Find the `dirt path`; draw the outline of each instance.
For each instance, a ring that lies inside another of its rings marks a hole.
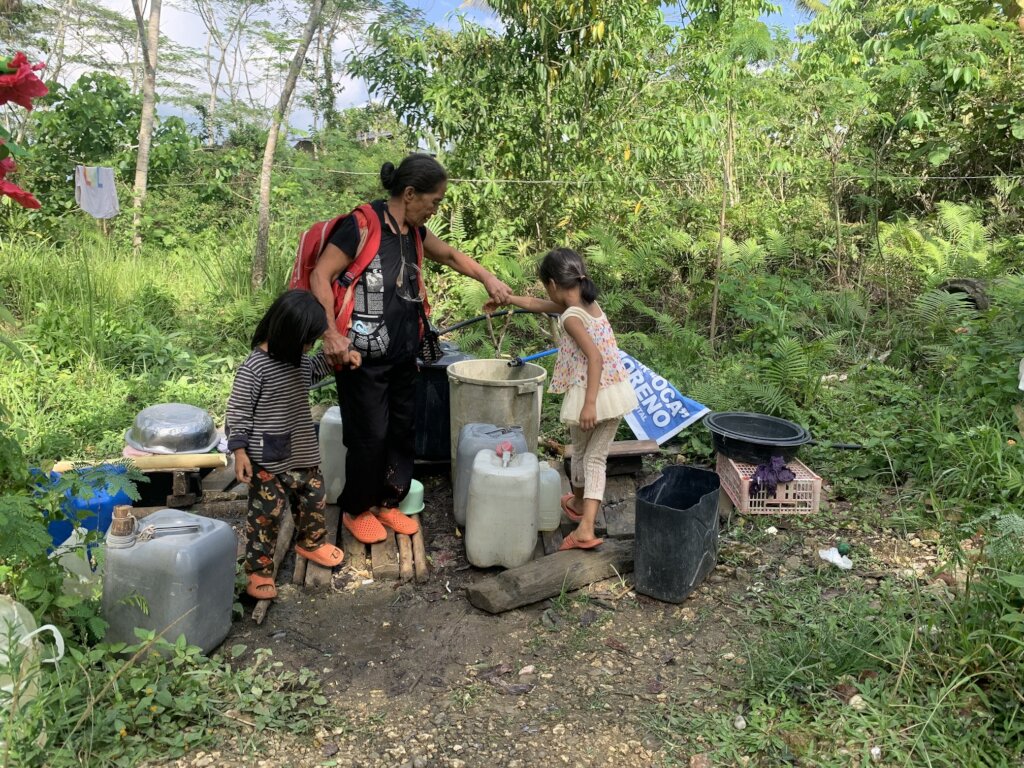
[[[632,592],[629,579],[610,579],[584,590],[496,616],[477,611],[465,600],[465,585],[488,574],[467,566],[453,523],[447,483],[428,482],[427,549],[434,565],[427,584],[374,583],[357,587],[350,572],[337,571],[331,590],[311,591],[291,586],[283,573],[281,595],[260,627],[247,618],[236,623],[226,643],[246,645],[241,664],[265,647],[288,669],[308,668],[321,674],[330,709],[329,726],[301,739],[280,732],[260,739],[260,753],[253,754],[249,734],[241,733],[220,751],[195,753],[171,765],[193,768],[208,766],[393,766],[397,768],[489,766],[634,766],[689,765],[689,756],[668,754],[651,727],[681,708],[717,708],[721,690],[742,673],[749,636],[745,607],[772,584],[833,568],[817,559],[817,548],[844,537],[877,555],[878,573],[863,558],[847,583],[851,589],[875,589],[879,580],[912,567],[923,575],[935,560],[932,544],[875,533],[842,523],[850,509],[840,507],[813,519],[775,518],[778,530],[763,519],[734,527],[723,535],[717,571],[681,605],[663,604]]]
[[[584,590],[496,616],[478,611],[466,601],[465,586],[489,573],[469,567],[452,519],[450,490],[445,479],[427,481],[426,544],[433,566],[428,584],[362,583],[358,576],[340,569],[330,589],[315,591],[292,586],[287,571],[279,577],[281,595],[260,627],[247,617],[235,624],[225,646],[244,644],[247,649],[237,663],[253,659],[256,649],[267,648],[289,669],[309,668],[320,674],[335,724],[305,741],[277,733],[257,756],[241,745],[193,755],[172,764],[179,766],[510,766],[649,766],[662,763],[658,742],[645,726],[654,707],[695,694],[708,685],[705,659],[719,655],[732,610],[725,599],[725,583],[703,586],[682,606],[659,603],[632,592],[629,580],[610,579]]]

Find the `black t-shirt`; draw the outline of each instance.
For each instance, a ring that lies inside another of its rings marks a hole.
[[[367,267],[356,285],[349,337],[354,347],[362,353],[365,364],[398,362],[415,357],[419,342],[419,304],[406,298],[419,296],[419,278],[414,234],[411,228],[405,235],[396,235],[388,224],[385,201],[379,200],[371,204],[381,221],[381,242],[377,255]],[[341,222],[328,240],[353,259],[358,255],[359,229],[354,216],[349,216]],[[404,260],[406,264],[402,291],[395,290]],[[421,239],[426,239],[427,229],[421,225],[419,229]]]

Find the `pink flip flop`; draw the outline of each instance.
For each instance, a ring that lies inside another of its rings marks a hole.
[[[566,517],[573,522],[579,522],[582,520],[582,516],[570,508],[568,504],[570,500],[574,499],[575,495],[571,493],[562,496],[560,501],[561,503],[561,508]]]
[[[595,548],[603,543],[603,538],[597,538],[583,542],[581,542],[575,537],[575,533],[573,532],[565,536],[560,546],[558,551],[565,551],[573,549],[589,550]]]

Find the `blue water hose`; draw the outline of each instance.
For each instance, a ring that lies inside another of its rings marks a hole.
[[[508,367],[519,367],[528,362],[548,356],[549,356],[558,352],[558,347],[526,356],[518,356],[507,362]]]

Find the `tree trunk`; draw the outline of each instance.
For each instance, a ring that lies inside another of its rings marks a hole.
[[[317,27],[326,0],[313,0],[303,34],[289,67],[286,80],[282,89],[276,110],[272,114],[261,170],[257,238],[251,273],[251,284],[254,290],[260,288],[265,281],[267,269],[270,220],[270,199],[272,166],[281,125],[285,115],[309,46]]]
[[[735,142],[734,129],[735,125],[734,106],[731,97],[727,97],[726,105],[727,111],[727,129],[724,150],[722,154],[722,193],[719,222],[719,231],[714,270],[714,279],[710,321],[709,340],[711,347],[715,348],[717,332],[718,309],[720,290],[720,276],[723,254],[727,211],[735,194],[738,198],[738,191],[734,177],[734,146]]]
[[[143,101],[141,115],[133,201],[133,243],[136,254],[141,248],[142,243],[141,232],[142,211],[147,189],[149,158],[155,117],[156,95],[156,72],[157,68],[160,18],[162,0],[151,0],[148,22],[143,22],[140,0],[132,0],[133,8],[135,12],[144,62],[144,76],[142,86]]]

